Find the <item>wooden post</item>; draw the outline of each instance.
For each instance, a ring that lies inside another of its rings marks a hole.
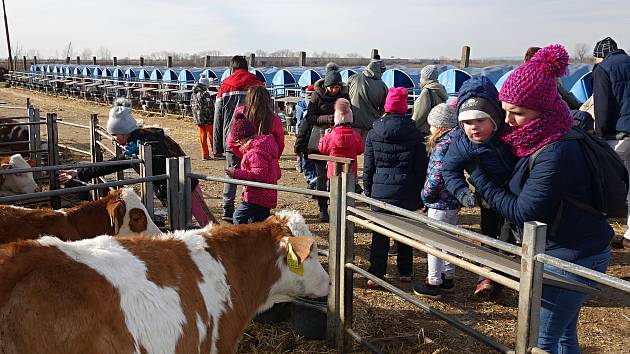
[[[179,192],[182,199],[179,201],[182,203],[179,208],[180,212],[181,228],[185,229],[192,224],[192,192],[191,179],[188,177],[191,172],[191,161],[189,156],[178,157],[179,165]]]
[[[27,71],[27,60],[26,56],[23,56],[23,70],[26,71]]]
[[[256,65],[256,58],[255,53],[249,53],[248,62],[250,67],[255,67]]]
[[[46,123],[47,127],[48,164],[49,166],[58,165],[58,136],[56,120],[57,122],[57,115],[54,113],[47,113]],[[60,185],[56,173],[52,170],[49,174],[49,190],[54,190],[59,189]],[[51,197],[51,206],[53,209],[57,209],[61,208],[61,200],[59,196]]]
[[[97,65],[97,58],[98,57],[94,56],[92,58],[92,63],[93,65]]]
[[[102,161],[102,152],[97,142],[101,140],[100,134],[98,134],[96,129],[99,122],[97,113],[92,113],[90,119],[90,144],[91,162],[97,162]],[[98,190],[92,190],[91,192],[93,201],[98,199]],[[94,185],[99,183],[98,177],[91,180]]]
[[[144,65],[144,57],[140,57],[139,62],[139,64],[142,68]]]
[[[341,220],[340,205],[342,180],[337,170],[338,163],[335,163],[335,174],[329,178],[330,191],[329,206],[329,242],[328,271],[331,283],[327,300],[328,304],[327,317],[327,342],[330,347],[335,347],[337,338],[341,330],[339,321],[340,317],[338,304],[340,303],[339,288],[339,276],[341,264],[339,260]]]
[[[33,59],[35,65],[37,65],[38,64],[37,60],[37,56],[34,56]]]
[[[463,46],[462,49],[460,64],[460,68],[466,68],[469,66],[470,52],[470,47],[468,46]]]
[[[179,172],[178,158],[168,158],[167,161],[166,171],[168,176],[167,183],[167,200],[169,224],[171,231],[180,230],[179,214],[177,210],[180,206],[178,202]]]
[[[71,57],[70,59],[69,55],[68,57],[66,57],[65,63],[68,64],[70,64]]]
[[[340,299],[338,313],[339,311],[339,326],[336,341],[337,351],[343,353],[351,351],[352,341],[350,337],[346,335],[345,328],[352,328],[353,298],[353,271],[345,268],[345,264],[354,261],[354,223],[346,221],[348,206],[354,206],[354,200],[347,197],[347,193],[355,190],[355,178],[352,166],[353,162],[343,164],[336,163],[336,168],[341,170],[341,193],[339,197],[340,215],[340,237],[338,257],[339,275],[338,291]]]
[[[300,53],[299,51],[299,61],[298,66],[306,66],[306,53],[305,51],[301,51]]]
[[[117,143],[113,142],[114,148],[115,156],[120,156],[122,153],[123,155],[123,148]],[[117,181],[120,181],[125,179],[124,176],[124,170],[122,171],[117,171],[116,173],[116,177]]]
[[[371,52],[370,58],[373,59],[380,59],[380,55],[378,49],[372,49]]]
[[[81,60],[80,56],[77,56],[76,59],[76,63],[77,65],[81,65]]]
[[[204,62],[204,67],[209,67],[210,65],[210,60],[211,58],[208,54],[206,57],[205,55]]]
[[[118,66],[117,58],[115,55],[113,58],[113,66]]]
[[[167,66],[169,68],[173,67],[172,66],[173,61],[172,56],[168,56],[167,59],[166,67]]]
[[[517,333],[515,354],[527,354],[530,348],[536,347],[538,337],[544,265],[536,260],[536,255],[545,252],[546,235],[547,225],[539,222],[526,222],[524,226],[521,260],[521,267],[519,287],[519,301],[517,323]]]
[[[150,144],[142,144],[139,152],[140,156],[138,157],[144,161],[140,165],[140,173],[141,177],[148,177],[153,175],[152,160],[152,148]],[[153,218],[154,214],[154,205],[153,182],[145,182],[141,184],[141,196],[144,204],[151,218]]]

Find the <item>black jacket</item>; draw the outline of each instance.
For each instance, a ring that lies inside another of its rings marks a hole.
[[[127,143],[129,144],[139,142],[145,144],[150,144],[152,149],[152,175],[160,175],[166,173],[166,159],[172,157],[177,157],[186,155],[179,145],[170,138],[165,135],[163,129],[157,128],[139,128],[130,133]],[[83,168],[78,169],[78,178],[83,181],[103,176],[127,169],[130,166],[120,165],[118,166],[102,166]],[[166,180],[160,180],[153,183],[155,193],[160,200],[165,201],[167,195]],[[129,159],[129,156],[121,154],[109,160],[111,161]],[[194,189],[199,181],[193,179],[192,184]],[[133,165],[134,170],[139,173],[139,165]]]
[[[619,133],[630,133],[630,56],[620,49],[611,53],[598,65],[593,70],[593,87],[595,130],[597,136],[605,138],[614,138]]]
[[[409,210],[417,210],[422,207],[421,192],[425,180],[428,163],[426,148],[423,142],[423,134],[415,125],[414,121],[402,115],[396,115],[392,114],[375,121],[366,138],[364,165],[364,185],[365,195]]]

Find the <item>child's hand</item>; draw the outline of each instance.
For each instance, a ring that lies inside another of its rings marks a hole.
[[[324,133],[324,135],[325,135],[329,134],[332,130],[332,128],[327,128]]]
[[[468,190],[461,194],[458,198],[461,204],[465,207],[469,208],[473,208],[477,206],[477,203],[475,195],[472,191]]]
[[[234,167],[227,167],[229,168],[225,168],[225,172],[227,176],[228,175],[231,178],[233,178],[235,169]]]

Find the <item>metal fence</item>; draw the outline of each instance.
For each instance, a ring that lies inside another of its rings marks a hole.
[[[537,345],[542,288],[543,284],[557,286],[590,294],[605,294],[598,289],[544,270],[544,264],[550,265],[605,285],[630,293],[630,282],[564,261],[544,254],[547,225],[536,222],[529,222],[524,225],[523,241],[520,246],[510,244],[391,205],[353,192],[355,183],[350,159],[316,155],[308,155],[312,159],[333,161],[336,173],[330,179],[330,192],[317,191],[192,173],[188,156],[169,160],[169,174],[179,174],[178,191],[171,191],[171,195],[179,195],[184,204],[184,208],[179,208],[180,215],[173,217],[181,228],[191,225],[190,204],[190,195],[184,195],[191,189],[186,185],[194,178],[217,182],[229,183],[330,198],[330,219],[328,265],[331,282],[327,310],[327,342],[341,353],[350,352],[352,341],[356,341],[371,351],[379,353],[379,349],[368,339],[363,337],[353,329],[353,275],[355,274],[374,281],[387,290],[495,350],[502,353],[544,353]],[[418,250],[434,255],[468,271],[481,275],[518,292],[518,308],[516,342],[515,348],[510,348],[454,318],[432,307],[406,292],[369,273],[354,263],[354,229],[355,225],[384,235]],[[355,207],[356,202],[365,203],[373,208]],[[493,247],[503,252],[495,251],[487,247]]]

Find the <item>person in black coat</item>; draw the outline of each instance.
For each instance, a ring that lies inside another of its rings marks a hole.
[[[314,86],[315,90],[308,105],[306,116],[300,127],[296,140],[295,149],[296,154],[305,156],[310,153],[319,154],[318,148],[320,140],[326,129],[334,126],[334,108],[336,100],[340,98],[344,98],[350,100],[347,87],[343,83],[337,65],[333,63],[329,63],[326,67],[326,73],[324,78],[317,81]],[[326,191],[327,181],[327,170],[325,161],[313,160],[316,170],[317,177],[316,182],[316,189],[322,191]],[[328,222],[329,218],[327,207],[327,198],[322,197],[318,197],[319,213],[320,222]]]
[[[109,118],[107,122],[107,131],[112,137],[115,142],[124,147],[122,154],[110,159],[110,161],[129,159],[138,154],[141,144],[150,144],[152,152],[152,175],[166,174],[166,159],[186,155],[179,145],[164,133],[163,129],[157,128],[140,128],[131,113],[131,102],[126,99],[118,99],[109,113]],[[60,183],[64,184],[74,179],[85,181],[128,169],[129,165],[119,165],[115,166],[96,166],[60,171],[58,178]],[[192,193],[192,213],[202,227],[212,221],[216,223],[216,220],[203,200],[203,193],[197,179],[191,179]],[[166,206],[167,202],[167,185],[166,180],[153,181],[153,186],[156,197]],[[133,165],[134,170],[139,173],[139,165]]]
[[[425,180],[428,163],[426,148],[423,142],[423,134],[415,125],[413,121],[405,116],[407,109],[407,90],[403,88],[390,88],[388,94],[385,105],[385,115],[374,123],[366,138],[364,166],[364,190],[366,196],[403,208],[414,211],[422,208],[421,191]],[[370,250],[370,266],[368,271],[372,274],[382,278],[386,272],[389,243],[389,238],[374,231],[372,238],[372,242]],[[401,282],[410,282],[413,271],[413,256],[411,247],[397,242],[398,251],[397,258],[397,264]],[[377,286],[370,279],[367,286]],[[378,212],[382,210],[375,208]]]

